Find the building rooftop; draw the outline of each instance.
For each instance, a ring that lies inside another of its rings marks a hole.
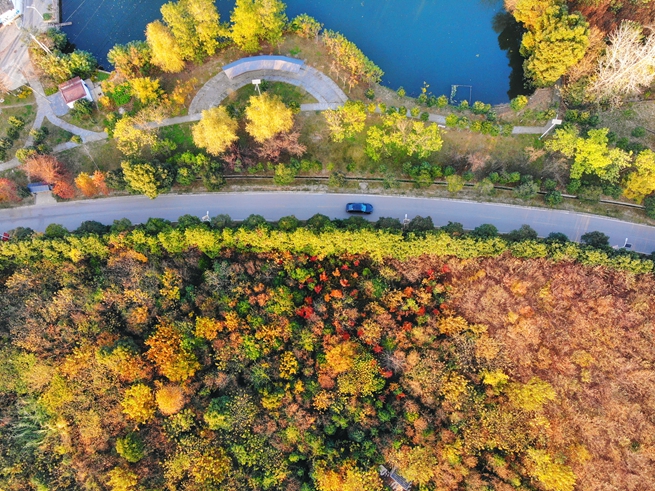
[[[59,89],[62,96],[64,100],[67,104],[74,102],[85,97],[86,93],[83,83],[79,76],[72,79],[59,85]]]

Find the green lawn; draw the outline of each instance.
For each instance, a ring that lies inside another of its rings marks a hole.
[[[31,104],[29,105],[11,108],[0,108],[0,138],[3,138],[7,136],[7,131],[10,126],[9,123],[9,118],[13,116],[21,118],[26,122],[19,134],[18,139],[14,141],[13,145],[6,153],[6,160],[10,160],[14,157],[16,150],[17,150],[23,147],[28,136],[36,115],[36,106]]]

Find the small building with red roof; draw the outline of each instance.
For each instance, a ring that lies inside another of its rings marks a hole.
[[[69,108],[73,108],[75,102],[81,99],[85,99],[93,103],[93,98],[89,89],[84,81],[82,81],[80,77],[76,77],[59,85],[59,91],[64,101]]]

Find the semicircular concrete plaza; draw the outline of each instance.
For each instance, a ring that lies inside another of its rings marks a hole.
[[[302,111],[333,109],[342,105],[348,100],[347,96],[333,80],[321,72],[306,64],[302,60],[281,56],[254,56],[240,59],[224,66],[222,71],[207,82],[198,92],[192,101],[188,111],[190,115],[196,115],[207,109],[218,105],[233,92],[244,86],[251,84],[254,79],[263,79],[269,81],[284,82],[301,87],[316,99],[318,103],[301,105]]]

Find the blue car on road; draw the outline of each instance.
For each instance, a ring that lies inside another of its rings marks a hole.
[[[346,206],[346,211],[349,213],[361,213],[368,214],[372,213],[373,209],[372,205],[368,203],[348,203]]]

